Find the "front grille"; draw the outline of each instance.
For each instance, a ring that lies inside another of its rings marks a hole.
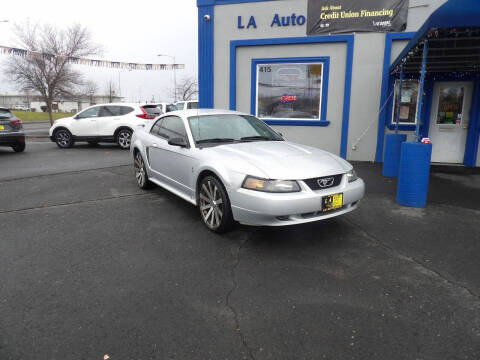
[[[321,190],[337,186],[339,185],[342,179],[343,174],[336,174],[338,175],[334,175],[322,177],[308,179],[302,180],[313,190]]]

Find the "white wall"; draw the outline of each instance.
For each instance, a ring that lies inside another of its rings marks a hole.
[[[331,43],[327,44],[306,44],[246,47],[238,48],[237,53],[236,93],[237,110],[250,112],[251,78],[251,58],[318,56],[331,56],[327,116],[331,124],[326,127],[284,126],[273,126],[291,140],[325,149],[339,154],[341,134],[341,125],[344,90],[346,51],[346,43]],[[230,40],[267,38],[306,37],[306,26],[270,27],[274,14],[285,15],[307,15],[307,0],[280,0],[275,1],[247,3],[216,6],[214,16],[214,107],[219,108],[229,108]],[[357,33],[355,37],[347,153],[347,158],[354,160],[373,160],[377,143],[378,117],[382,81],[383,59],[385,43],[385,33]],[[431,13],[447,0],[410,0],[408,20],[406,31],[416,31]],[[245,26],[251,14],[255,16],[257,29],[237,29],[237,17],[241,16]],[[396,58],[408,41],[394,41],[392,48],[392,61]],[[364,132],[364,136],[353,151],[352,146]]]

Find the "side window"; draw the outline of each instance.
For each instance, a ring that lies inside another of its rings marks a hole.
[[[177,109],[179,110],[183,110],[184,108],[184,103],[183,103],[179,102],[181,103],[176,103]]]
[[[125,106],[120,106],[120,115],[125,115],[130,113],[135,110],[131,107]]]
[[[170,116],[163,118],[163,120],[159,134],[159,135],[168,139],[178,137],[182,137],[187,139],[187,135],[185,127],[182,119],[176,116]]]
[[[187,106],[188,109],[198,109],[198,102],[189,102]]]
[[[122,115],[121,112],[121,106],[113,105],[107,105],[101,107],[100,115],[101,117],[118,116]]]
[[[162,122],[163,119],[159,119],[152,127],[150,132],[152,135],[159,136],[159,132]]]
[[[85,110],[79,113],[76,117],[76,118],[80,119],[89,118],[94,118],[99,116],[99,114],[100,106],[96,106]]]

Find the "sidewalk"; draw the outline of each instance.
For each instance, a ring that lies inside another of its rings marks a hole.
[[[50,137],[48,132],[50,127],[50,122],[48,121],[37,121],[33,122],[23,122],[24,130],[27,139],[38,138],[46,138]]]

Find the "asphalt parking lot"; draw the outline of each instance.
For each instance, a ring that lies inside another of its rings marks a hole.
[[[6,147],[0,150],[0,359],[103,359],[106,354],[115,359],[480,359],[480,171],[437,168],[432,173],[428,207],[408,208],[395,204],[395,180],[381,178],[381,167],[367,163],[355,164],[359,174],[367,183],[367,193],[358,210],[345,216],[302,226],[269,229],[240,226],[222,236],[209,232],[203,225],[195,207],[159,188],[144,193],[136,187],[128,153],[112,145],[94,147],[80,145],[63,151],[47,140],[29,139],[25,153],[16,154]]]

